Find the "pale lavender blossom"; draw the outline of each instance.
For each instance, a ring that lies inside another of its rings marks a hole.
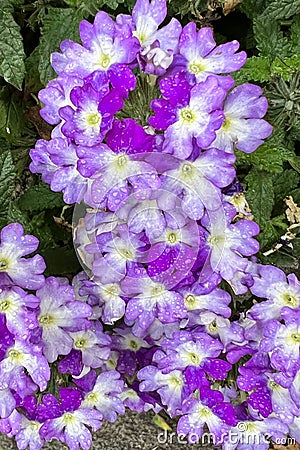
[[[44,284],[44,277],[42,274],[46,267],[43,259],[40,255],[36,255],[30,258],[23,258],[37,250],[40,241],[34,236],[24,234],[24,230],[21,224],[17,223],[12,223],[2,228],[0,235],[0,284],[16,284],[22,288],[31,289],[38,289]]]

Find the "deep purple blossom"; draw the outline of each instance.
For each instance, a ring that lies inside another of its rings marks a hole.
[[[216,135],[216,131],[221,125],[224,118],[222,110],[222,103],[225,96],[225,92],[218,84],[217,80],[213,76],[209,77],[203,82],[191,87],[184,73],[179,73],[173,77],[161,80],[160,84],[160,88],[163,98],[152,101],[151,106],[156,115],[150,118],[148,123],[158,130],[165,130],[164,136],[163,151],[171,154],[181,159],[185,159],[189,157],[193,150],[193,137],[200,148],[208,147],[214,140]]]
[[[95,90],[90,84],[86,84],[82,87],[74,87],[71,92],[70,96],[73,106],[68,105],[60,108],[59,113],[64,122],[61,128],[62,133],[67,137],[73,140],[77,144],[85,146],[92,146],[102,142],[105,135],[112,125],[114,115],[123,105],[123,101],[119,93],[115,90],[108,91],[108,88],[104,88]]]

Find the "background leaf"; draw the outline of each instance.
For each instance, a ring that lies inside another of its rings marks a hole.
[[[39,54],[39,63],[38,65],[41,82],[46,85],[48,81],[56,76],[54,71],[50,63],[50,56],[52,52],[59,51],[59,45],[64,39],[79,40],[79,23],[82,18],[81,16],[77,15],[75,10],[71,8],[61,9],[63,8],[50,8],[47,15],[43,15],[41,30],[42,34],[38,48]]]
[[[23,44],[23,40],[20,32],[20,28],[15,21],[12,14],[4,8],[5,4],[0,7],[0,76],[4,77],[5,80],[20,90],[21,88],[25,73],[25,63],[24,65],[25,54]]]

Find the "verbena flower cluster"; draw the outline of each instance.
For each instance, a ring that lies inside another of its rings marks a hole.
[[[61,52],[52,54],[52,64],[58,76],[39,93],[42,117],[54,127],[50,141],[39,140],[31,153],[31,171],[40,174],[53,191],[62,191],[66,204],[75,204],[74,242],[84,270],[75,277],[71,286],[66,278],[44,277],[45,264],[41,256],[28,257],[38,246],[37,238],[25,234],[20,224],[7,225],[1,232],[0,255],[0,431],[15,437],[19,449],[39,450],[45,442],[56,439],[67,444],[71,450],[90,449],[92,442],[91,432],[100,428],[103,420],[113,421],[128,408],[137,412],[165,410],[170,416],[178,418],[177,431],[192,443],[200,439],[207,426],[214,439],[225,450],[268,449],[270,438],[275,441],[289,435],[300,441],[300,285],[295,275],[286,276],[279,268],[259,264],[255,258],[259,245],[255,237],[259,232],[258,226],[245,211],[241,187],[236,178],[234,148],[251,153],[271,134],[272,128],[263,118],[267,109],[267,102],[258,86],[246,83],[236,87],[230,74],[245,64],[246,56],[236,41],[217,46],[210,28],[197,29],[193,22],[182,28],[176,18],[161,28],[167,12],[165,0],[138,0],[131,15],[117,15],[115,22],[104,12],[97,13],[93,24],[83,20],[80,25],[81,45],[69,40],[62,42]],[[146,126],[132,116],[121,120],[119,115],[139,77],[146,77],[160,92],[151,102],[152,113]],[[236,294],[243,294],[250,290],[257,300],[243,315],[235,311],[230,289]]]

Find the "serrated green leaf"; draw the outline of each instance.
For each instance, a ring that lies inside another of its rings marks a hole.
[[[23,129],[24,123],[23,107],[21,99],[16,92],[11,93],[8,87],[6,86],[0,89],[0,137],[4,137],[6,139],[11,142],[20,137]]]
[[[274,223],[273,225],[272,221],[267,221],[264,226],[263,230],[257,238],[260,243],[260,250],[263,251],[270,248],[278,239],[281,236],[282,232],[275,228]]]
[[[0,156],[0,211],[5,215],[9,207],[10,202],[12,194],[14,190],[14,183],[15,173],[13,161],[12,156],[10,151],[4,151]]]
[[[272,136],[254,152],[249,154],[244,153],[236,150],[237,158],[237,165],[245,163],[253,165],[256,169],[260,170],[264,170],[270,173],[281,173],[283,169],[283,163],[288,160],[294,156],[294,151],[289,148],[284,141],[285,134],[279,130],[275,130]]]
[[[281,19],[286,19],[296,14],[300,14],[300,0],[273,0],[271,4],[265,9],[262,15],[263,18],[267,18],[272,20]]]
[[[299,173],[300,173],[300,158],[299,156],[295,156],[293,157],[288,159],[288,161],[290,164],[294,169],[295,170]]]
[[[79,23],[82,17],[76,15],[75,9],[69,8],[64,9],[60,8],[50,8],[47,15],[43,17],[42,21],[40,42],[38,47],[39,57],[39,65],[38,65],[41,83],[46,85],[49,80],[55,78],[55,73],[50,63],[50,56],[52,52],[59,51],[59,45],[64,39],[79,40]]]
[[[20,30],[11,13],[4,7],[0,5],[0,75],[9,83],[21,90],[23,80],[25,73],[25,63],[24,65],[25,54],[23,46],[23,41]]]
[[[287,57],[291,56],[292,50],[292,46],[288,39],[283,34],[280,30],[279,24],[274,20],[270,18],[260,16],[253,20],[253,27],[255,39],[257,43],[257,48],[259,51],[261,56],[267,57],[271,60],[278,56],[283,57]]]
[[[300,71],[300,54],[299,56],[298,54],[288,58],[275,58],[273,62],[271,64],[271,75],[277,75],[281,76],[284,80],[288,81],[293,73],[296,71]]]
[[[271,68],[269,59],[266,57],[254,57],[248,58],[245,64],[240,70],[233,74],[234,77],[237,84],[241,84],[245,82],[254,81],[264,82],[270,80],[270,68]]]
[[[300,179],[298,173],[291,169],[286,170],[280,174],[274,177],[274,190],[275,198],[276,202],[283,202],[283,201],[286,196],[291,194],[291,191],[297,187],[299,183]]]
[[[56,207],[65,206],[62,198],[62,194],[51,191],[48,185],[43,183],[29,187],[27,190],[18,201],[18,205],[21,210],[28,211],[42,211],[46,209],[51,209]]]
[[[256,17],[262,13],[265,9],[267,5],[269,0],[243,0],[243,1],[240,6],[239,4],[239,9],[246,14],[249,18],[254,19],[252,18]]]
[[[254,220],[263,228],[269,219],[270,219],[274,203],[274,199],[273,176],[265,171],[260,171],[253,168],[245,178],[246,183],[247,181],[248,187],[246,193],[246,197],[250,207],[254,216]]]

